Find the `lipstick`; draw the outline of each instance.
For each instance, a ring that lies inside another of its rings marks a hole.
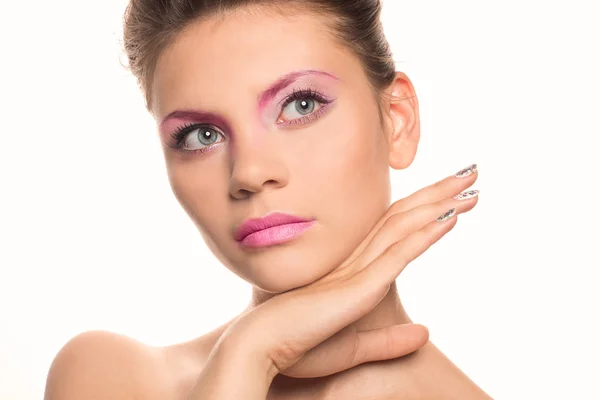
[[[234,237],[241,245],[254,248],[265,247],[290,241],[298,237],[315,224],[315,219],[308,219],[282,213],[273,213],[261,218],[253,219],[249,219],[245,221],[235,230]]]

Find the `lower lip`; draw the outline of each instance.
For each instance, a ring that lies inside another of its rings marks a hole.
[[[303,222],[286,224],[273,227],[258,231],[255,232],[247,236],[239,242],[244,246],[257,248],[270,246],[287,242],[295,239],[311,227],[316,221],[310,221],[308,222]]]

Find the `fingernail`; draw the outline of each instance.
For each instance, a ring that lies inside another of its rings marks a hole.
[[[463,178],[468,176],[474,173],[477,169],[477,164],[471,164],[471,165],[463,169],[462,169],[455,174],[455,177],[459,178]]]
[[[454,199],[459,200],[464,200],[472,198],[478,196],[479,192],[479,190],[467,190],[469,191],[465,191],[453,197]]]
[[[446,220],[450,218],[454,215],[456,208],[453,208],[451,209],[437,218],[437,221],[441,222]]]

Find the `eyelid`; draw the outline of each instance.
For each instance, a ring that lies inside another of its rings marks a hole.
[[[286,103],[278,115],[278,119],[277,126],[284,127],[298,125],[303,125],[319,119],[328,112],[330,108],[335,101],[335,99],[330,99],[316,91],[310,89],[306,90],[302,90],[296,91],[286,98]],[[320,107],[315,111],[302,117],[283,122],[279,122],[280,117],[287,105],[293,102],[305,98],[310,98],[320,103]]]
[[[209,123],[189,122],[175,129],[170,135],[175,141],[174,145],[170,145],[168,146],[177,149],[183,149],[183,145],[185,144],[185,140],[190,133],[198,129],[207,128],[214,131],[219,135],[226,139],[226,135],[217,127]],[[208,147],[215,144],[207,145],[205,146]],[[196,151],[194,150],[184,150],[187,151]]]
[[[307,83],[302,83],[300,84],[296,83],[287,88],[285,92],[288,93],[275,105],[278,109],[282,107],[282,104],[288,100],[292,96],[296,93],[310,92],[318,95],[329,101],[330,99],[317,88],[314,81],[311,81]]]
[[[306,98],[310,98],[315,100],[322,104],[330,104],[333,100],[324,95],[320,92],[309,87],[305,89],[295,90],[283,100],[280,104],[283,103],[281,107],[282,110],[294,101]]]

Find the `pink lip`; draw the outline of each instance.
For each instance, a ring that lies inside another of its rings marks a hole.
[[[315,219],[308,219],[281,213],[273,213],[263,218],[247,220],[236,229],[234,236],[236,241],[241,242],[241,244],[252,247],[262,247],[276,244],[286,242],[293,239],[301,234],[313,225]]]

